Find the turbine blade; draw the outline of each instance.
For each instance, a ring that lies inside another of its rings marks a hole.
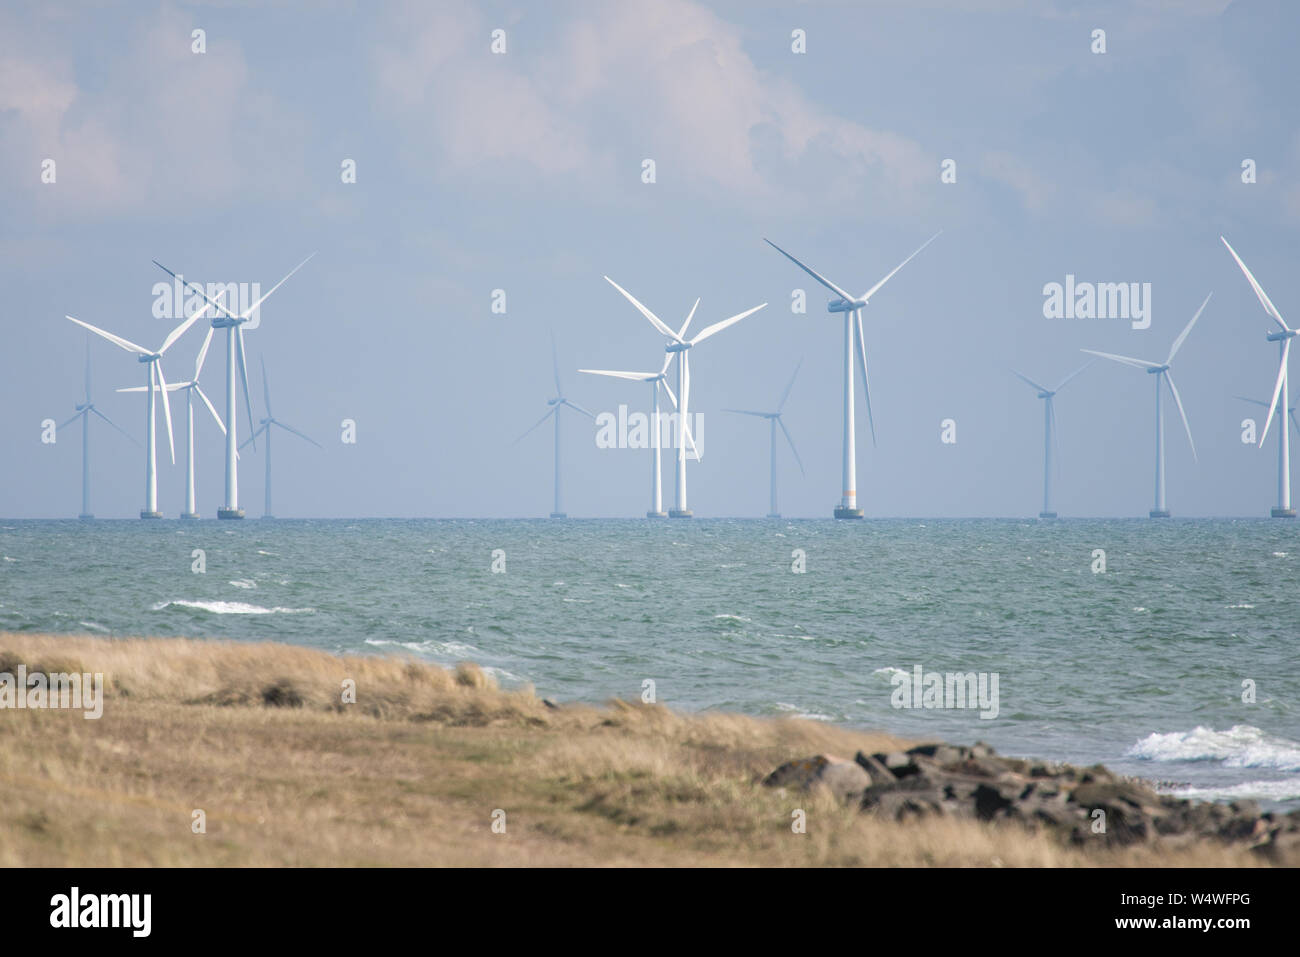
[[[1265,427],[1259,439],[1259,445],[1262,447],[1276,410],[1282,389],[1287,381],[1287,374],[1289,351],[1291,339],[1283,340],[1283,347],[1279,367],[1279,371],[1269,408]]]
[[[168,396],[168,388],[159,361],[155,360],[151,364],[157,376],[159,387],[161,394],[168,434],[170,455],[172,464],[175,464],[175,453],[172,421]]]
[[[263,375],[264,397],[267,415],[268,418],[274,418],[270,400],[269,387],[265,366],[264,357],[260,357],[261,370]]]
[[[706,327],[690,341],[691,345],[698,344],[726,328],[740,321],[765,307],[767,302],[760,305]]]
[[[874,286],[860,297],[862,301],[869,301],[872,296],[901,269],[925,248],[938,238],[942,231],[935,234],[904,260]]]
[[[64,422],[57,425],[56,429],[61,430],[79,418],[83,417],[88,411],[88,409],[83,409],[75,414]]]
[[[1239,395],[1235,395],[1234,398],[1258,406],[1265,408],[1268,408],[1268,403],[1258,400]]]
[[[1097,360],[1093,359],[1088,361],[1082,366],[1070,374],[1058,384],[1055,390],[1049,390],[1055,392],[1059,392],[1067,383],[1080,374],[1093,364]]]
[[[544,416],[511,443],[513,447],[525,437],[545,422],[552,415],[556,413],[558,406],[552,406]]]
[[[801,357],[782,395],[777,407],[777,414],[782,411],[790,393],[803,361],[803,357]]]
[[[196,360],[194,376],[192,381],[197,382],[215,331],[210,325],[208,331]]]
[[[1039,384],[1018,372],[1014,370],[1010,370],[1013,374],[1031,387],[1041,392],[1047,393],[1053,391]]]
[[[1203,311],[1210,300],[1212,293],[1209,293],[1193,317],[1174,342],[1165,363],[1167,364],[1171,363],[1175,355],[1180,348]]]
[[[92,407],[88,410],[93,413],[122,434],[138,447],[141,447],[140,442],[110,419],[96,408]]]
[[[677,342],[683,342],[676,333],[654,314],[629,293],[607,276],[603,277],[630,302],[641,314],[647,318],[660,333]]]
[[[683,363],[682,402],[681,411],[682,431],[686,438],[696,461],[700,461],[701,457],[690,430],[689,411],[690,372],[689,363],[689,351],[684,351],[679,354],[679,361]]]
[[[791,435],[780,416],[776,416],[776,420],[787,440],[803,475],[807,476],[803,464],[795,446]]]
[[[67,319],[128,351],[141,355],[150,355],[148,350],[130,341],[70,316],[64,315]]]
[[[294,274],[313,257],[317,253],[313,252],[295,267],[278,282],[268,292],[263,295],[237,318],[243,320],[248,319],[254,311]]]
[[[271,419],[269,424],[272,423],[302,438],[319,448],[324,449],[321,445],[313,439],[297,429],[282,422],[276,419]]]
[[[873,440],[873,448],[877,445],[876,433],[870,398],[869,378],[861,314],[859,310],[855,315],[856,335],[861,366],[860,367],[865,396],[867,412]]]
[[[268,424],[264,423],[260,427],[250,434],[249,438],[239,445],[240,450],[241,449],[254,442],[256,436],[261,434],[269,428]]]
[[[249,391],[245,350],[243,336],[243,325],[235,327],[237,357],[239,364],[240,378],[248,416],[250,431],[253,427],[254,423]],[[255,440],[252,447],[256,450]],[[252,433],[251,438],[257,433]]]
[[[563,396],[563,388],[561,383],[555,338],[552,331],[551,335],[553,366],[554,379],[557,396]]]
[[[595,419],[595,415],[583,407],[572,402],[566,398],[567,399],[562,399],[562,404],[566,405],[594,420]]]
[[[160,347],[157,354],[162,355],[206,312],[209,306],[204,305],[202,309],[196,310],[194,314],[177,325],[168,335]]]
[[[1296,412],[1294,408],[1289,411],[1289,416],[1292,422],[1296,427],[1297,433],[1300,434],[1300,420],[1297,420],[1296,416]]]
[[[1082,349],[1083,352],[1105,358],[1137,368],[1148,369],[1158,368],[1159,364],[1147,361],[1103,352],[1087,349]]]
[[[672,402],[674,408],[678,408],[678,399],[665,378],[660,378],[656,385],[664,388]]]
[[[730,413],[742,414],[765,418],[777,417],[771,414],[757,411],[737,409],[725,408],[722,411]]]
[[[599,375],[637,381],[651,381],[658,377],[657,373],[628,372],[624,371],[586,369],[578,369],[580,373]]]
[[[239,318],[222,304],[219,300],[224,297],[225,291],[219,294],[216,300],[208,297],[203,289],[190,281],[184,280],[174,272],[156,260],[152,260],[153,263],[179,281],[183,282],[184,286],[199,294],[204,300],[219,312],[224,314],[227,318],[234,319]]]
[[[1248,280],[1258,299],[1268,315],[1276,321],[1283,331],[1290,331],[1276,308],[1248,268],[1225,238],[1221,236],[1222,241]]]
[[[775,249],[826,288],[845,300],[851,301],[855,298],[846,291],[818,273],[766,238],[763,240]]]
[[[1197,455],[1188,420],[1181,398],[1174,383],[1170,371],[1165,371],[1164,376],[1181,416],[1193,455],[1194,460],[1198,461]]]
[[[221,418],[213,404],[203,391],[199,385],[195,382],[193,388],[210,412],[223,435],[226,433],[226,428]]]
[[[688,315],[683,325],[677,335],[680,341],[685,335],[686,331],[690,324],[701,300],[697,298]]]

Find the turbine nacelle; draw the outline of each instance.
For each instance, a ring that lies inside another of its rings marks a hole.
[[[692,343],[688,342],[668,342],[665,347],[665,351],[668,353],[679,353],[687,351],[691,347]]]
[[[1300,330],[1292,329],[1266,334],[1267,341],[1281,341],[1290,339],[1300,334]]]
[[[137,357],[137,361],[141,363],[157,362],[161,357],[161,353],[154,353],[152,354],[142,354]]]
[[[1164,364],[1165,365],[1154,366],[1145,370],[1149,374],[1158,374],[1166,372],[1170,369],[1170,365]]]
[[[827,311],[833,313],[848,313],[864,307],[868,304],[865,300],[847,300],[843,298],[833,300],[827,304]]]

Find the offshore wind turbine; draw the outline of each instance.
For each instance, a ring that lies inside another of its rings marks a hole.
[[[90,510],[90,463],[89,440],[89,416],[93,414],[103,420],[138,446],[139,444],[132,436],[111,420],[94,405],[91,395],[91,368],[89,342],[87,335],[84,383],[85,402],[76,404],[77,413],[56,428],[60,431],[80,418],[83,430],[82,449],[82,505],[79,520],[88,521],[94,518]]]
[[[1300,421],[1296,417],[1296,406],[1292,405],[1286,412],[1291,422],[1296,428],[1298,436],[1300,434]],[[1283,442],[1279,436],[1279,474],[1285,473],[1286,463],[1283,452],[1284,446]],[[1240,400],[1264,408],[1269,408],[1269,403],[1243,396],[1234,396]],[[1275,414],[1278,419],[1282,419],[1282,409],[1278,407]],[[1285,431],[1285,424],[1279,421],[1279,429]],[[1286,517],[1275,514],[1273,517]],[[1275,513],[1279,509],[1274,509]]]
[[[676,352],[677,356],[679,431],[674,507],[668,513],[670,518],[689,518],[694,513],[688,508],[686,474],[686,445],[690,444],[698,461],[700,456],[689,427],[689,401],[690,383],[689,350],[721,331],[765,307],[765,303],[707,326],[691,339],[684,337],[701,300],[697,299],[680,330],[675,331],[609,277],[605,276],[606,281],[618,291],[663,335],[669,337],[664,349],[669,358]]]
[[[142,519],[157,519],[163,517],[157,506],[156,442],[155,431],[156,412],[155,396],[161,394],[165,416],[172,464],[174,464],[174,442],[170,409],[167,394],[167,386],[160,364],[162,356],[208,309],[207,305],[172,329],[156,352],[70,316],[65,317],[76,324],[137,355],[137,360],[147,366],[147,397],[145,505],[140,514]]]
[[[516,439],[512,445],[516,444],[554,415],[554,507],[550,517],[554,519],[563,519],[567,517],[562,508],[561,426],[560,409],[566,406],[592,419],[596,418],[591,412],[571,401],[565,397],[559,373],[558,360],[556,356],[554,339],[552,339],[553,369],[556,392],[556,396],[548,401],[549,410],[543,417]]]
[[[1279,326],[1279,330],[1266,335],[1266,340],[1279,342],[1279,369],[1265,427],[1259,439],[1259,447],[1262,447],[1280,401],[1282,409],[1290,410],[1287,371],[1288,367],[1290,342],[1300,331],[1288,327],[1278,311],[1253,275],[1224,237],[1220,238],[1248,280],[1268,316]],[[1278,502],[1271,512],[1271,516],[1277,518],[1293,518],[1297,515],[1290,502],[1289,451],[1289,436],[1284,421],[1278,431]]]
[[[776,449],[776,430],[778,425],[784,435],[799,466],[802,474],[806,474],[792,438],[782,419],[782,411],[787,400],[802,362],[801,358],[779,401],[775,412],[768,412],[734,409],[724,409],[723,411],[768,419],[770,438],[770,510],[767,518],[780,518],[777,495]]]
[[[210,324],[213,329],[225,328],[226,332],[226,410],[225,504],[218,508],[218,519],[243,519],[245,512],[238,506],[236,384],[236,367],[242,385],[250,426],[254,426],[249,391],[243,333],[243,326],[257,309],[285,282],[314,256],[314,251],[243,312],[237,315],[220,303],[221,295],[214,301],[201,287],[183,278],[154,259],[154,264],[198,294],[215,310]]]
[[[215,330],[209,328],[195,363],[195,369],[192,381],[167,384],[167,391],[178,391],[183,389],[186,393],[187,430],[186,434],[187,458],[186,491],[185,508],[180,517],[185,520],[196,520],[200,517],[196,510],[194,424],[193,397],[196,393],[210,412],[223,435],[226,433],[226,428],[211,401],[202,390],[198,379]],[[144,392],[146,387],[119,388],[117,392]]]
[[[866,401],[866,406],[874,447],[876,439],[870,401],[869,380],[861,312],[874,294],[913,258],[941,234],[936,233],[870,289],[856,297],[824,277],[769,240],[763,240],[838,297],[827,304],[827,311],[844,313],[842,478],[841,501],[832,514],[839,519],[862,519],[863,511],[857,507],[853,369],[855,365],[855,343]]]
[[[272,432],[271,427],[276,426],[298,436],[319,448],[323,448],[319,443],[295,428],[275,418],[272,411],[268,380],[263,358],[261,362],[263,378],[266,416],[259,421],[258,427],[240,447],[242,448],[255,440],[257,436],[264,435],[265,457],[264,508],[263,519],[273,519],[272,504],[272,469],[271,460]]]
[[[1054,519],[1058,514],[1052,509],[1051,496],[1052,447],[1057,441],[1057,430],[1054,406],[1054,398],[1061,388],[1091,365],[1096,360],[1091,360],[1062,380],[1053,390],[1041,385],[1018,372],[1011,370],[1013,374],[1038,392],[1038,398],[1044,399],[1044,463],[1043,508],[1039,515],[1039,519]]]
[[[1165,361],[1158,363],[1086,349],[1081,351],[1141,369],[1155,376],[1156,454],[1155,505],[1148,515],[1153,518],[1166,518],[1171,515],[1166,506],[1165,491],[1165,449],[1162,404],[1162,380],[1167,384],[1181,416],[1195,461],[1196,452],[1185,410],[1170,371],[1172,361],[1211,298],[1212,292],[1206,298],[1187,325],[1175,340]]]
[[[664,364],[658,373],[648,372],[632,372],[605,370],[579,369],[578,371],[584,373],[650,383],[652,395],[652,414],[650,425],[653,435],[652,453],[651,502],[645,517],[652,518],[665,518],[667,515],[662,506],[661,455],[661,438],[659,392],[661,387],[666,390],[675,408],[677,404],[677,399],[667,382],[667,371],[672,359],[671,353],[665,355]]]

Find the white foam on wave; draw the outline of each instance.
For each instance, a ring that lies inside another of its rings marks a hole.
[[[110,629],[103,625],[93,621],[80,621],[79,624],[89,630],[104,633],[109,633]]]
[[[827,722],[832,722],[835,720],[833,716],[815,712],[806,711],[793,704],[782,702],[776,702],[776,708],[780,711],[792,714],[795,717],[800,719]]]
[[[234,587],[245,589],[252,589],[257,587],[256,582],[248,579],[241,579],[239,580],[231,580],[228,584]]]
[[[873,674],[888,676],[892,680],[896,676],[901,675],[906,677],[910,674],[908,671],[892,666],[887,666],[873,670]]]
[[[743,623],[751,623],[751,619],[742,616],[731,614],[715,614],[713,619],[719,619],[732,620]]]
[[[243,602],[227,601],[200,601],[174,600],[161,602],[152,606],[152,610],[160,611],[172,606],[197,609],[215,614],[233,614],[254,615],[277,614],[311,614],[316,612],[314,608],[292,608],[280,607],[268,608]]]
[[[1281,802],[1300,799],[1300,781],[1292,780],[1259,780],[1221,787],[1205,787],[1185,786],[1160,790],[1164,793],[1184,799],[1224,801],[1241,800],[1264,800]]]
[[[1190,731],[1151,734],[1136,743],[1126,752],[1128,756],[1159,762],[1180,761],[1221,761],[1224,767],[1245,768],[1267,768],[1289,771],[1300,771],[1300,743],[1267,735],[1259,728],[1248,725],[1236,725],[1223,732],[1200,726]]]

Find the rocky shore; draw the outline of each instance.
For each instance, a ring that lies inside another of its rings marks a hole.
[[[1086,768],[999,756],[989,746],[979,743],[971,747],[942,744],[921,745],[906,751],[867,753],[859,751],[852,761],[826,753],[787,762],[763,779],[766,786],[799,792],[823,789],[868,814],[896,821],[935,816],[991,822],[1010,822],[1048,833],[1070,845],[1125,846],[1143,844],[1176,847],[1208,839],[1248,848],[1274,862],[1300,859],[1300,809],[1287,814],[1263,813],[1254,801],[1222,803],[1192,801],[1157,792],[1147,781],[1115,775],[1100,764]]]

